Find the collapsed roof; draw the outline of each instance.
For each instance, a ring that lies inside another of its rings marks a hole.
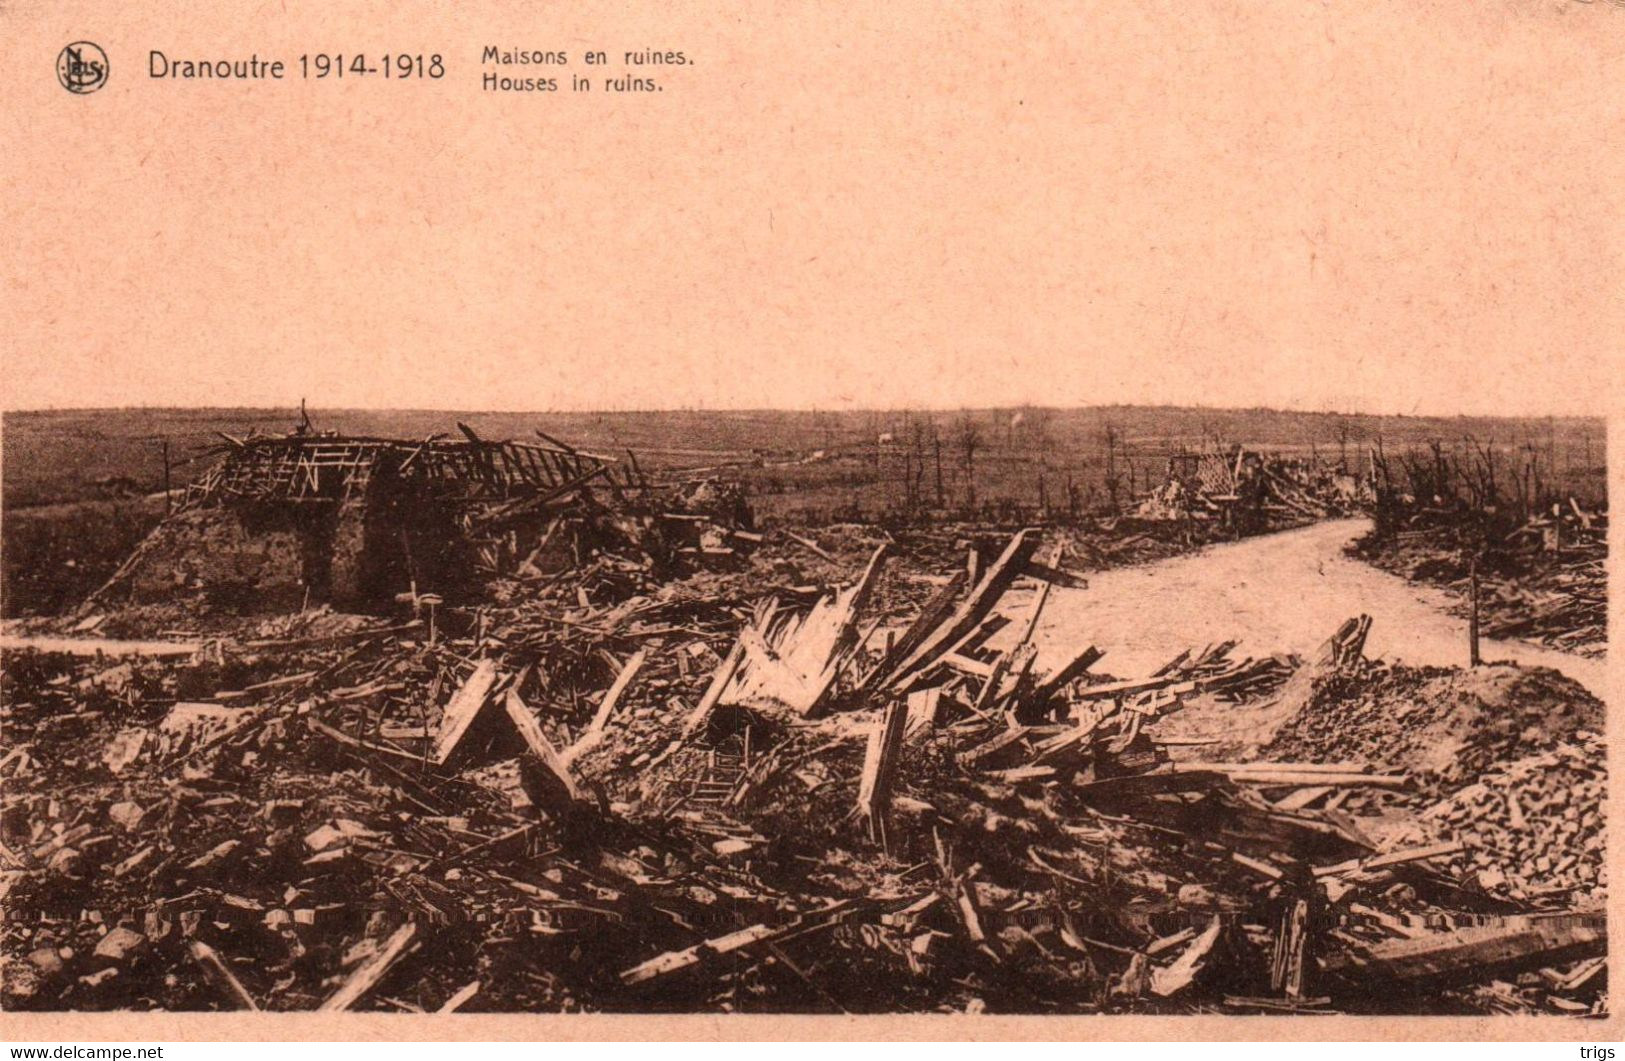
[[[630,451],[623,460],[578,449],[538,431],[538,440],[485,440],[463,423],[460,439],[441,435],[409,440],[312,432],[306,425],[284,436],[222,437],[213,466],[187,488],[179,505],[87,604],[124,592],[134,599],[152,599],[190,590],[231,597],[241,608],[272,609],[315,599],[360,606],[429,593],[456,596],[473,593],[492,577],[540,578],[580,564],[586,557],[610,552],[638,564],[665,567],[686,556],[731,553],[730,532],[749,540],[750,511],[736,491],[698,491],[651,483]]]

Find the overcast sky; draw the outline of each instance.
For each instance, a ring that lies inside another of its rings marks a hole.
[[[1622,330],[1621,218],[1625,216],[1625,9],[1560,0],[1440,3],[828,4],[486,3],[324,10],[184,5],[169,19],[86,4],[26,0],[0,12],[3,59],[4,407],[157,404],[536,409],[1170,403],[1421,413],[1600,413],[1609,409]],[[145,76],[150,48],[175,58],[282,57],[339,41],[411,41],[445,54],[448,78],[436,83],[163,83]],[[479,51],[486,44],[562,49],[683,48],[697,65],[657,73],[668,89],[652,96],[482,93]],[[77,35],[98,41],[114,64],[106,89],[75,98],[49,77],[56,50]]]

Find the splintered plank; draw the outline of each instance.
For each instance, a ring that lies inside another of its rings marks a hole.
[[[1039,763],[1054,760],[1078,748],[1091,738],[1100,725],[1108,716],[1107,712],[1098,710],[1089,713],[1080,719],[1078,724],[1061,733],[1040,742],[1035,747],[1032,762]]]
[[[629,659],[605,695],[588,727],[587,734],[594,735],[601,733],[612,716],[620,698],[625,693],[644,662],[647,654],[646,649],[639,649]]]
[[[982,661],[955,653],[948,653],[941,658],[941,662],[948,667],[961,673],[973,677],[978,677],[986,680],[990,679],[995,669],[995,663]]]
[[[575,762],[584,754],[602,742],[605,729],[621,699],[635,678],[646,658],[647,650],[639,648],[620,670],[613,684],[606,692],[589,725],[572,745],[561,753],[563,760],[569,763]],[[683,658],[680,653],[678,657],[680,665]]]
[[[1333,791],[1333,787],[1326,785],[1314,785],[1297,789],[1285,797],[1275,802],[1275,808],[1282,811],[1294,811],[1303,809],[1318,799],[1329,794]]]
[[[938,687],[911,693],[908,699],[906,734],[911,738],[928,731],[935,726],[939,715],[942,690]]]
[[[1224,774],[1233,782],[1272,787],[1295,787],[1325,785],[1340,787],[1372,787],[1396,789],[1408,786],[1410,781],[1406,775],[1394,774],[1373,774],[1361,772],[1326,771],[1313,769],[1273,768],[1270,763],[1242,764],[1210,763],[1193,761],[1180,764],[1169,772],[1187,771]]]
[[[1004,678],[1011,664],[1011,655],[1007,651],[999,654],[992,667],[991,672],[979,691],[972,706],[973,711],[986,716],[995,710]]]
[[[733,678],[745,656],[745,647],[742,640],[737,640],[713,676],[712,680],[700,702],[690,714],[685,722],[682,737],[688,738],[700,730],[708,721],[724,690]]]
[[[1049,596],[1052,584],[1046,581],[1041,584],[1040,589],[1029,608],[1022,631],[1018,638],[1012,651],[1018,650],[1030,641],[1036,630]]]
[[[838,595],[834,603],[838,623],[827,661],[822,671],[810,676],[815,685],[813,699],[801,706],[802,714],[811,715],[822,705],[851,656],[858,649],[861,639],[857,635],[857,616],[868,604],[878,583],[881,570],[890,553],[889,545],[884,543],[877,547],[855,584]]]
[[[1466,847],[1459,841],[1449,841],[1430,845],[1397,851],[1375,856],[1362,860],[1353,860],[1335,865],[1314,868],[1315,876],[1328,876],[1348,872],[1369,872],[1391,866],[1449,856],[1463,852]]]
[[[1206,928],[1168,967],[1154,970],[1151,977],[1151,992],[1160,997],[1169,997],[1190,985],[1205,967],[1207,958],[1220,937],[1223,923],[1221,916],[1215,915]]]
[[[376,986],[408,949],[416,934],[416,923],[408,922],[395,931],[378,951],[369,959],[325,1002],[319,1007],[319,1011],[335,1012],[348,1010]]]
[[[1033,698],[1040,703],[1046,702],[1051,699],[1067,685],[1087,671],[1104,656],[1103,651],[1094,646],[1090,646],[1038,685]]]
[[[855,657],[862,640],[857,627],[857,618],[872,594],[889,548],[884,544],[877,548],[858,580],[846,588],[825,595],[804,615],[759,610],[754,623],[739,635],[744,655],[735,681],[723,689],[719,703],[740,704],[776,702],[805,717],[815,714],[827,699],[838,678]]]
[[[929,632],[913,652],[901,659],[881,681],[882,687],[897,685],[954,647],[986,617],[1004,593],[1023,572],[1039,543],[1038,535],[1032,530],[1023,530],[1015,535],[999,558],[987,570],[971,592],[946,619]]]
[[[0,648],[8,651],[33,649],[42,652],[71,654],[81,656],[107,655],[112,656],[135,655],[155,658],[189,656],[202,652],[202,642],[176,642],[45,637],[34,637],[6,634],[0,636]]]
[[[870,734],[858,794],[858,808],[867,821],[872,839],[883,846],[888,846],[888,815],[892,783],[904,733],[908,704],[898,699],[890,703]]]
[[[1087,686],[1076,691],[1075,695],[1080,699],[1113,699],[1123,696],[1154,691],[1181,684],[1190,686],[1190,691],[1195,691],[1196,683],[1185,679],[1183,674],[1168,674],[1148,678],[1120,681]]]
[[[1073,572],[1065,570],[1053,564],[1032,560],[1027,563],[1023,573],[1030,577],[1042,580],[1047,584],[1057,584],[1066,588],[1085,589],[1089,586],[1087,578]]]
[[[1010,727],[986,742],[962,753],[958,757],[961,764],[967,766],[973,765],[1020,741],[1033,729],[1029,726],[1020,725]]]
[[[474,720],[487,701],[498,676],[496,662],[484,658],[448,703],[444,711],[432,757],[434,763],[443,765],[455,750],[467,733]]]
[[[958,597],[971,577],[964,570],[955,574],[926,604],[917,618],[885,654],[859,685],[859,689],[869,689],[876,679],[886,676],[896,663],[914,651],[952,612]]]
[[[987,939],[972,883],[968,881],[960,881],[956,891],[956,898],[960,915],[965,927],[968,938],[975,943],[985,943]]]
[[[547,739],[534,715],[519,695],[516,689],[510,688],[504,699],[505,711],[532,754],[555,778],[571,802],[578,800],[580,795],[572,779],[567,765]]]
[[[785,531],[786,536],[791,540],[801,545],[827,561],[833,563],[839,563],[838,558],[828,552],[808,538],[789,531]]]
[[[691,968],[709,959],[735,952],[758,944],[765,945],[798,937],[813,931],[829,927],[847,915],[854,905],[853,900],[840,900],[822,909],[806,914],[778,927],[759,924],[711,939],[682,950],[666,952],[622,972],[619,977],[625,985],[633,985],[646,982]]]
[[[708,955],[724,955],[772,938],[782,930],[765,924],[757,924],[679,951],[667,952],[621,973],[620,977],[623,983],[630,986],[680,971],[698,964]]]
[[[1281,917],[1273,949],[1271,985],[1272,990],[1294,1000],[1301,999],[1304,994],[1305,975],[1309,964],[1309,907],[1306,900],[1298,899],[1293,902],[1289,910]]]
[[[452,1013],[458,1010],[478,993],[481,987],[481,982],[477,980],[466,985],[449,998],[436,1012],[441,1013]]]
[[[1321,775],[1326,776],[1326,783],[1335,783],[1335,779],[1344,776],[1369,776],[1369,767],[1356,763],[1334,763],[1280,762],[1259,760],[1250,762],[1220,761],[1194,761],[1184,764],[1184,768],[1210,770],[1227,773],[1295,773]]]

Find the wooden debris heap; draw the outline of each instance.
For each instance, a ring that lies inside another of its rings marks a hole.
[[[1507,1008],[1596,1013],[1607,1005],[1603,916],[1563,891],[1502,887],[1488,871],[1512,851],[1552,883],[1588,883],[1586,860],[1539,870],[1539,857],[1593,851],[1589,801],[1600,798],[1600,752],[1558,749],[1466,779],[1409,833],[1380,835],[1358,806],[1400,814],[1416,800],[1409,768],[1352,755],[1261,759],[1167,734],[1166,721],[1184,712],[1239,717],[1296,689],[1368,681],[1367,616],[1349,620],[1312,659],[1242,655],[1231,641],[1189,649],[1146,676],[1105,675],[1096,646],[1058,647],[1040,634],[1053,587],[1082,582],[1027,529],[909,604],[892,596],[906,549],[874,538],[848,543],[843,585],[821,589],[701,571],[610,603],[562,577],[520,601],[441,607],[435,622],[305,616],[265,624],[255,635],[200,640],[197,653],[127,663],[36,653],[7,657],[0,736],[0,891],[8,911],[0,952],[7,1008],[466,1011],[1077,1012],[1404,1012]],[[1561,784],[1577,814],[1551,814]]]

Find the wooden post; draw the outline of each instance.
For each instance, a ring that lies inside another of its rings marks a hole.
[[[170,514],[172,506],[171,497],[171,472],[169,442],[166,435],[162,441],[162,447],[164,470],[164,486],[166,519]]]
[[[1273,957],[1271,984],[1272,990],[1294,1001],[1304,998],[1306,971],[1311,961],[1309,954],[1309,903],[1302,898],[1286,903],[1278,919]]]
[[[1480,584],[1477,569],[1476,556],[1470,563],[1470,595],[1469,638],[1469,664],[1472,668],[1481,664],[1480,648]]]
[[[869,737],[858,797],[858,808],[868,826],[871,838],[885,850],[890,850],[889,835],[889,810],[892,781],[901,747],[907,715],[906,701],[895,700],[888,704]]]

